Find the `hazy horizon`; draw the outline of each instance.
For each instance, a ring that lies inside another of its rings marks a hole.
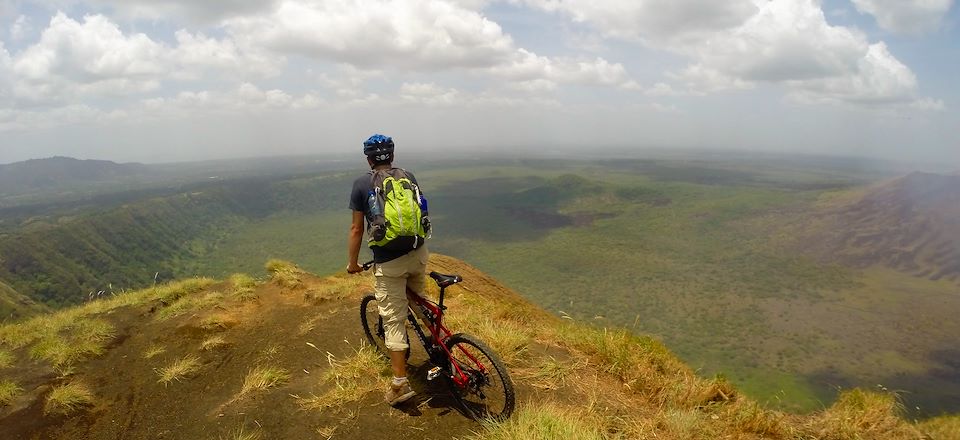
[[[881,159],[949,170],[960,169],[960,147],[954,130],[960,123],[960,92],[953,84],[960,75],[960,22],[954,0],[892,2],[883,0],[672,0],[668,9],[661,0],[357,0],[346,2],[295,0],[204,2],[137,0],[68,0],[56,2],[0,0],[0,89],[0,164],[53,156],[156,163],[299,155],[356,155],[364,138],[378,131],[395,137],[400,151],[467,154],[487,152],[602,154],[605,149],[762,152]]]

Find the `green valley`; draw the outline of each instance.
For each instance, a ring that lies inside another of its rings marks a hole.
[[[500,160],[483,163],[439,162],[418,164],[413,167],[428,197],[435,227],[431,249],[466,260],[555,314],[601,326],[620,326],[659,338],[703,375],[724,374],[742,389],[768,404],[802,412],[828,406],[842,387],[879,385],[904,390],[903,399],[920,415],[956,410],[958,358],[948,345],[960,329],[947,315],[960,308],[955,281],[926,279],[881,266],[859,267],[805,253],[789,239],[825,199],[857,193],[866,185],[892,176],[841,163],[796,163],[784,157],[756,161],[683,159],[604,160]],[[269,257],[294,261],[316,274],[338,271],[345,265],[346,230],[348,226],[347,193],[357,170],[306,176],[227,180],[197,191],[135,202],[104,212],[55,221],[2,237],[7,272],[0,276],[18,291],[53,306],[80,301],[90,290],[111,282],[114,288],[135,288],[151,283],[156,271],[165,277],[200,276],[223,277],[237,271],[256,272]],[[9,261],[32,261],[11,271]],[[53,295],[50,285],[63,290]]]

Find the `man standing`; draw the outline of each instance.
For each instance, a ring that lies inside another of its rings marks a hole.
[[[405,323],[408,312],[407,288],[420,295],[424,294],[426,265],[430,256],[424,243],[429,227],[425,203],[414,176],[409,172],[392,166],[394,159],[394,142],[390,137],[375,134],[363,143],[363,151],[371,171],[356,179],[353,185],[349,206],[352,211],[352,223],[348,238],[348,261],[347,272],[354,274],[363,270],[358,261],[365,222],[370,246],[373,253],[375,266],[375,291],[386,336],[385,344],[388,349],[394,377],[384,396],[388,404],[397,405],[410,399],[415,393],[409,386],[406,369],[406,351],[409,347]]]

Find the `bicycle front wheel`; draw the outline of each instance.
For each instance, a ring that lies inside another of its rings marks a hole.
[[[451,380],[451,386],[454,396],[469,414],[478,419],[505,420],[511,415],[515,404],[515,390],[506,367],[495,352],[474,336],[462,333],[451,336],[446,342],[451,358],[465,376],[467,383],[462,387]],[[451,365],[452,374],[458,373]]]
[[[385,344],[385,332],[382,318],[379,313],[378,303],[374,294],[368,294],[362,300],[360,306],[360,317],[362,326],[367,340],[377,351],[383,358],[389,360],[389,351]],[[404,356],[409,360],[410,352],[409,347]],[[409,337],[407,340],[409,344]]]

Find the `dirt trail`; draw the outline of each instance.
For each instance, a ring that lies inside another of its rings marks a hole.
[[[118,309],[103,316],[118,330],[106,354],[81,364],[70,378],[59,378],[45,364],[32,360],[25,348],[18,351],[17,379],[25,394],[12,405],[0,409],[0,430],[4,439],[237,439],[241,433],[260,432],[261,438],[278,439],[335,438],[339,439],[394,438],[450,439],[480,430],[480,425],[464,416],[441,383],[427,382],[425,356],[420,349],[410,358],[412,386],[419,393],[415,401],[396,410],[384,404],[379,389],[345,406],[320,410],[302,408],[302,399],[322,394],[329,385],[320,380],[333,361],[350,357],[360,347],[363,336],[358,317],[358,301],[369,288],[369,278],[359,283],[342,277],[324,279],[303,273],[301,287],[286,289],[271,281],[255,287],[256,301],[227,300],[211,307],[166,320],[158,319],[157,307],[135,306]],[[478,271],[451,258],[434,255],[430,270],[463,275],[466,280],[458,290],[463,294],[497,297],[501,301],[523,301],[517,295]],[[91,386],[96,398],[95,406],[70,417],[44,415],[44,404],[51,387],[69,380],[81,380]],[[280,386],[238,398],[245,376],[257,365],[277,366],[289,372],[290,379]],[[194,375],[164,384],[159,382],[158,370],[189,355],[198,356],[201,366]],[[326,300],[314,299],[307,293],[329,288],[331,283],[346,283],[348,291]],[[213,336],[220,336],[227,345],[203,351],[200,345]],[[518,388],[518,401],[529,399],[534,390],[521,384]],[[197,294],[228,288],[220,284]],[[147,351],[164,350],[147,359]]]

